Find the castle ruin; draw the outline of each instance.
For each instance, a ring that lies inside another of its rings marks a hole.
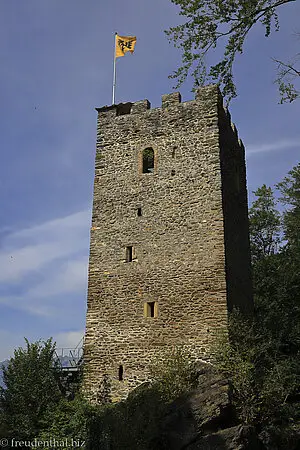
[[[228,314],[234,306],[249,314],[253,308],[251,282],[245,159],[245,150],[228,113],[224,108],[221,95],[217,86],[211,85],[197,89],[195,100],[182,102],[179,93],[163,95],[161,108],[151,108],[148,100],[102,107],[98,109],[98,121],[95,176],[89,264],[88,301],[84,355],[85,364],[84,387],[87,397],[98,402],[105,385],[109,387],[112,402],[125,398],[130,390],[149,379],[149,368],[153,361],[163,359],[172,347],[185,347],[198,359],[210,360],[210,346],[217,331],[227,327]]]

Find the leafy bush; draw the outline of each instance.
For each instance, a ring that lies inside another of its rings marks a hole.
[[[182,394],[191,390],[197,385],[197,370],[195,361],[187,349],[183,347],[174,347],[166,359],[157,361],[151,368],[151,376],[154,382],[156,382],[161,392],[164,399],[168,402],[173,400]]]
[[[115,448],[119,450],[158,450],[167,449],[159,436],[161,419],[166,412],[170,402],[183,393],[188,391],[196,385],[195,365],[188,352],[180,348],[175,348],[165,360],[153,364],[151,374],[153,381],[140,386],[130,393],[127,399],[119,403],[96,407],[90,430],[89,449],[100,450]]]
[[[18,439],[22,439],[26,440],[31,439],[39,432],[44,415],[47,409],[58,402],[62,396],[59,389],[57,381],[57,371],[53,364],[53,356],[55,349],[55,345],[50,339],[43,343],[39,341],[34,343],[29,343],[25,338],[26,344],[26,349],[19,348],[14,351],[14,356],[10,360],[7,367],[3,367],[3,380],[5,384],[5,388],[0,387],[0,408],[3,414],[4,427],[9,431],[7,437],[12,436]]]
[[[268,329],[262,329],[256,320],[245,319],[239,312],[234,310],[229,320],[229,341],[226,336],[220,337],[217,345],[216,358],[217,366],[232,383],[233,401],[241,422],[253,425],[271,440],[285,435],[286,438],[293,435],[294,424],[300,419],[300,406],[297,400],[300,393],[300,368],[299,355],[288,355],[282,351]]]
[[[93,415],[94,407],[79,395],[77,395],[74,400],[68,400],[64,397],[57,403],[48,408],[41,423],[41,432],[36,436],[38,440],[48,441],[50,439],[60,441],[67,439],[71,442],[71,439],[82,442],[87,442],[88,438],[90,421]]]

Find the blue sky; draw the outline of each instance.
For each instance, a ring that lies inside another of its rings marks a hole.
[[[0,128],[1,144],[0,187],[1,212],[0,231],[0,361],[11,356],[14,348],[24,344],[24,336],[32,340],[53,336],[59,346],[75,346],[84,332],[86,306],[87,274],[94,166],[96,127],[96,108],[111,103],[114,31],[118,31],[120,35],[137,35],[136,53],[117,60],[117,102],[136,101],[147,98],[154,107],[160,106],[161,95],[172,91],[174,81],[167,78],[180,62],[180,52],[169,44],[163,30],[179,23],[178,9],[168,0],[135,0],[103,2],[99,1],[59,0],[12,0],[0,2],[0,59],[1,113]],[[264,183],[271,185],[281,180],[293,166],[299,162],[300,148],[300,101],[289,105],[279,105],[277,89],[273,83],[276,68],[270,57],[287,59],[299,52],[300,41],[293,34],[297,29],[300,12],[299,1],[280,8],[281,30],[265,40],[263,28],[258,25],[247,39],[244,54],[238,58],[235,71],[239,96],[230,104],[230,112],[246,148],[249,193]],[[193,99],[192,83],[189,79],[180,89],[184,101]]]

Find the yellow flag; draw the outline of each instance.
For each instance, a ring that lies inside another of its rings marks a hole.
[[[124,56],[127,51],[129,51],[133,53],[135,47],[136,41],[136,37],[134,36],[119,36],[117,33],[115,36],[116,41],[115,44],[115,58],[119,57]]]

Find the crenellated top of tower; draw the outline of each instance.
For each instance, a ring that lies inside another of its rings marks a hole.
[[[104,113],[109,112],[111,116],[119,116],[127,114],[139,114],[145,112],[151,108],[151,103],[146,99],[135,102],[130,102],[101,107],[95,109],[100,113]],[[203,102],[208,101],[212,98],[212,96],[216,95],[222,103],[222,96],[219,89],[217,85],[209,85],[202,87],[198,88],[195,94],[195,100],[199,102]],[[161,109],[165,109],[174,107],[178,106],[181,102],[181,94],[178,92],[172,92],[174,93],[166,94],[162,95]],[[182,103],[184,104],[191,103],[192,100]],[[159,107],[154,109],[160,109]]]
[[[231,116],[229,111],[223,104],[223,98],[218,85],[213,84],[201,87],[196,90],[194,99],[184,102],[181,101],[181,96],[180,91],[162,95],[161,107],[151,108],[151,104],[148,99],[132,102],[121,103],[108,106],[104,106],[100,108],[95,108],[99,116],[99,125],[102,123],[110,124],[114,121],[116,117],[125,116],[144,117],[144,114],[159,114],[163,111],[166,113],[170,112],[172,116],[176,115],[178,108],[194,108],[197,104],[204,114],[211,114],[212,110],[218,109],[218,117],[226,121],[239,142],[239,146],[243,149],[243,143],[238,137],[238,133],[236,127],[231,121]]]

